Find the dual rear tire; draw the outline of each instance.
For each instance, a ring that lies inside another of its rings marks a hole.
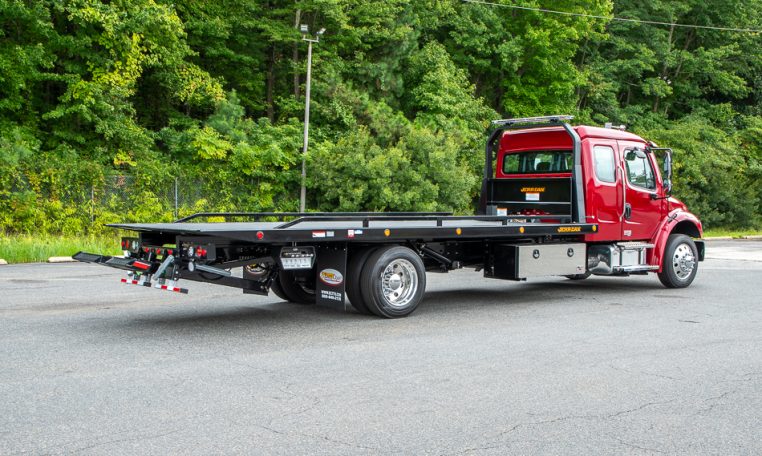
[[[404,317],[415,311],[423,297],[425,291],[426,281],[425,267],[419,255],[409,248],[400,246],[367,247],[358,251],[350,257],[347,269],[346,286],[346,294],[352,305],[360,313],[366,315],[374,315],[385,318],[397,318]],[[293,271],[280,270],[275,280],[271,283],[270,290],[277,296],[286,301],[303,304],[313,304],[316,300],[314,277],[315,271],[310,271],[305,274],[296,275]]]
[[[360,251],[351,258],[348,269],[347,294],[352,304],[360,313],[371,314],[385,318],[397,318],[404,317],[415,311],[423,297],[425,291],[426,281],[425,267],[419,255],[407,247],[395,246],[385,246],[377,248],[369,248]]]
[[[302,304],[314,304],[316,301],[316,296],[314,278],[314,271],[310,270],[306,274],[297,276],[293,271],[281,270],[271,284],[270,289],[277,296],[282,299],[293,303]]]

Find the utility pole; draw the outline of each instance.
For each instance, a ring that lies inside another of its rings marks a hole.
[[[301,181],[300,194],[300,212],[304,213],[306,209],[306,155],[308,150],[309,132],[310,98],[311,94],[311,76],[312,54],[312,47],[313,43],[318,43],[321,36],[325,33],[326,29],[322,27],[313,37],[309,33],[309,26],[303,23],[300,27],[303,41],[308,41],[308,51],[307,74],[305,96],[304,137],[302,156]]]

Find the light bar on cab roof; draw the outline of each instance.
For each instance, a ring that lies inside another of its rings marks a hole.
[[[562,121],[572,120],[575,117],[571,115],[555,115],[551,116],[530,117],[522,118],[518,118],[495,120],[490,123],[493,125],[510,125],[528,123],[558,123]]]

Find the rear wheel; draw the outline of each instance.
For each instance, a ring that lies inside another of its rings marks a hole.
[[[366,315],[373,315],[373,312],[369,309],[364,300],[361,291],[360,285],[362,269],[370,255],[374,252],[375,248],[370,247],[359,250],[350,258],[347,269],[346,294],[354,308],[360,313]]]
[[[264,282],[268,279],[272,269],[272,266],[264,265],[254,263],[244,267],[243,270],[244,279],[253,280],[261,282]],[[283,291],[281,287],[277,275],[272,281],[270,285],[270,289],[276,296],[285,301],[289,301],[288,296]]]
[[[302,272],[298,275],[291,271],[285,270],[279,271],[277,279],[279,282],[280,291],[282,291],[288,301],[300,304],[314,304],[316,300],[315,271],[313,270]],[[272,290],[279,296],[278,291]]]
[[[288,297],[284,292],[280,285],[280,283],[278,277],[276,277],[271,283],[270,289],[276,296],[285,301],[289,301]]]
[[[683,288],[689,286],[695,278],[698,267],[698,252],[695,244],[690,237],[682,234],[671,234],[668,239],[665,250],[662,265],[662,272],[658,273],[659,280],[668,288]]]
[[[412,313],[417,307],[422,299],[425,290],[426,278],[423,261],[416,253],[407,247],[395,246],[388,246],[377,249],[369,256],[361,273],[360,289],[364,302],[370,311],[381,317],[390,318],[404,317]]]

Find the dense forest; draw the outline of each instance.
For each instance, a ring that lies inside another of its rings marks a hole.
[[[1,0],[0,5],[0,233],[96,233],[103,222],[171,220],[173,205],[161,194],[169,181],[192,182],[196,197],[180,209],[184,213],[200,210],[298,210],[307,47],[298,25],[327,29],[313,52],[310,139],[307,167],[307,209],[328,211],[445,210],[471,214],[477,193],[485,132],[492,118],[573,113],[576,122],[601,125],[609,120],[675,151],[675,192],[711,227],[760,227],[762,217],[762,36],[762,0],[620,0],[494,0],[489,3],[455,0],[125,0]],[[125,179],[131,185],[118,195],[112,189]]]

